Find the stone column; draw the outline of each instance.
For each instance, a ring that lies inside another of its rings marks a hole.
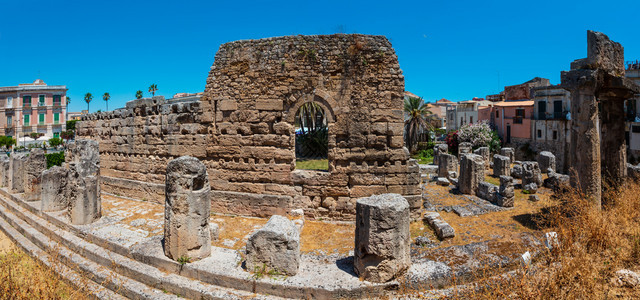
[[[564,72],[562,78],[563,85],[568,85],[573,87],[571,90],[571,146],[570,167],[570,179],[571,185],[591,197],[594,204],[600,207],[601,203],[601,175],[600,130],[598,112],[598,102],[594,94],[596,83],[596,71],[590,70],[572,70],[574,71]]]
[[[26,153],[13,153],[11,157],[10,166],[10,174],[11,172],[10,181],[10,189],[12,193],[24,193],[24,167],[28,154]]]
[[[354,267],[356,274],[365,280],[373,282],[387,282],[403,274],[410,266],[410,220],[409,203],[399,194],[384,194],[358,199],[356,203],[356,228],[354,256]]]
[[[462,156],[460,168],[459,181],[458,180],[459,189],[461,193],[466,194],[475,195],[480,182],[484,181],[484,175],[485,170],[484,165],[484,159],[480,155],[472,154],[467,154]]]
[[[624,99],[606,98],[600,100],[602,109],[601,116],[602,125],[601,128],[602,135],[601,136],[602,173],[605,178],[606,183],[617,185],[625,179],[627,175],[627,170],[626,165],[627,161],[625,137],[625,124]]]
[[[80,225],[89,224],[97,220],[101,217],[100,177],[100,168],[99,145],[97,141],[85,139],[79,139],[68,145],[68,152],[70,153],[69,170],[69,179],[68,183],[70,191],[69,196],[70,203],[69,212],[72,224]]]
[[[506,156],[495,154],[493,157],[493,175],[497,177],[504,176],[502,175],[510,176],[511,167],[510,166],[510,158]]]
[[[464,154],[468,154],[472,152],[472,145],[469,143],[465,142],[458,144],[458,157],[461,158]]]
[[[556,169],[556,158],[554,154],[548,151],[543,151],[541,152],[540,152],[537,159],[540,169],[542,173],[549,173],[549,169],[550,170],[555,173]]]
[[[46,170],[46,159],[45,155],[44,150],[40,148],[36,148],[31,150],[24,167],[24,176],[23,180],[24,190],[24,200],[29,201],[36,201],[40,199],[41,191],[41,182],[42,172]]]
[[[481,147],[472,152],[483,157],[485,165],[485,169],[489,169],[490,163],[490,158],[491,160],[490,153],[490,148],[488,147]]]
[[[68,169],[59,166],[55,166],[42,172],[41,191],[41,210],[46,212],[51,211],[58,211],[68,209],[69,205],[69,200],[66,188],[68,179]]]
[[[9,180],[8,180],[10,173],[9,174],[10,168],[10,159],[8,156],[4,155],[0,155],[0,186],[8,188]]]
[[[446,153],[442,154],[442,153],[438,155],[439,159],[438,160],[438,177],[450,178],[449,174],[451,174],[448,172],[458,172],[458,160],[456,156],[449,154]]]
[[[514,163],[515,159],[515,152],[514,148],[504,147],[506,148],[501,148],[500,153],[500,155],[509,157],[510,161],[510,163]]]
[[[211,252],[211,240],[209,224],[211,205],[209,196],[211,187],[208,180],[208,176],[205,165],[196,158],[188,156],[183,156],[169,162],[166,171],[165,196],[164,241],[164,252],[166,256],[174,260],[187,257],[194,261],[210,256]]]
[[[269,219],[266,225],[255,232],[249,237],[246,247],[246,267],[248,271],[253,271],[266,265],[267,270],[273,270],[279,273],[291,276],[297,274],[299,266],[300,256],[300,234],[297,228],[292,221],[283,216],[275,215]]]

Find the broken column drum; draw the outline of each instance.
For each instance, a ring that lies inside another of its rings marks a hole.
[[[69,157],[69,170],[67,186],[69,195],[69,212],[71,223],[76,225],[89,224],[97,220],[101,217],[100,178],[100,166],[99,145],[96,141],[85,139],[79,139],[69,144],[67,152]]]
[[[496,154],[496,155],[493,156],[493,175],[497,177],[504,176],[502,175],[510,176],[511,170],[510,162],[510,158],[506,156]]]
[[[8,156],[2,155],[0,157],[0,186],[4,187],[8,187],[9,183],[10,169],[10,159]]]
[[[461,158],[463,154],[468,154],[472,152],[472,146],[471,144],[467,142],[463,142],[458,145],[458,157]]]
[[[277,215],[273,215],[269,220],[266,225],[255,232],[249,237],[246,247],[246,266],[247,270],[252,272],[265,267],[267,271],[274,271],[281,274],[292,276],[298,273],[300,257],[300,234],[298,229],[292,221],[283,216]]]
[[[489,169],[490,163],[490,148],[488,147],[481,147],[472,152],[483,157],[485,165],[485,169]]]
[[[69,194],[67,190],[68,172],[66,168],[58,166],[54,166],[49,169],[42,172],[41,179],[41,210],[46,212],[53,211],[58,211],[68,209],[69,205]]]
[[[399,194],[383,194],[359,199],[356,203],[356,225],[354,259],[354,267],[356,274],[365,280],[373,282],[387,282],[403,274],[410,267],[410,232],[409,228],[410,222],[409,203]]]
[[[500,153],[500,155],[508,157],[510,159],[510,163],[514,163],[515,159],[515,152],[514,148],[504,147],[506,148],[501,148]]]
[[[522,187],[531,183],[536,183],[537,187],[541,187],[543,183],[541,173],[541,171],[537,162],[527,161],[522,163]]]
[[[29,156],[28,156],[24,166],[23,182],[24,190],[24,199],[27,201],[36,201],[40,199],[41,191],[41,184],[42,172],[46,170],[46,159],[44,151],[42,148],[31,149]]]
[[[475,195],[479,184],[484,180],[485,169],[484,168],[484,160],[481,156],[474,154],[467,154],[462,156],[460,168],[459,181],[458,180],[460,193],[466,194]]]
[[[433,158],[434,156],[433,164],[438,165],[439,163],[439,155],[448,153],[448,145],[446,144],[436,144],[433,149]]]
[[[557,171],[556,170],[556,158],[554,154],[548,151],[543,151],[539,153],[538,158],[538,163],[542,173],[548,173],[550,169],[553,172]]]
[[[165,205],[164,230],[164,252],[166,256],[174,260],[188,258],[192,260],[198,260],[210,256],[211,252],[211,238],[209,224],[211,205],[209,196],[211,187],[210,188],[206,166],[195,157],[183,156],[169,162],[167,166],[165,192],[166,196]]]
[[[450,178],[449,177],[450,172],[458,172],[458,160],[456,156],[449,154],[445,153],[443,154],[439,154],[438,157],[439,157],[438,162],[438,177]]]
[[[24,192],[24,166],[28,157],[28,153],[13,153],[11,157],[10,166],[10,182],[9,182],[11,193],[20,193]]]

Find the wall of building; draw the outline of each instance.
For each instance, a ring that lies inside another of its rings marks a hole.
[[[215,212],[266,216],[296,208],[303,208],[310,216],[340,219],[353,219],[356,198],[383,193],[398,193],[406,196],[414,213],[419,211],[421,204],[417,161],[410,159],[403,140],[403,105],[404,79],[394,51],[387,39],[381,36],[341,35],[326,36],[295,36],[233,42],[222,45],[216,55],[201,102],[169,103],[148,99],[128,103],[125,109],[85,116],[77,125],[79,137],[97,139],[100,143],[102,172],[111,186],[129,189],[162,202],[160,193],[167,161],[182,155],[192,155],[202,160],[207,167],[212,187],[212,205]],[[329,172],[296,170],[294,119],[299,107],[306,102],[316,102],[327,112],[329,139]],[[134,181],[151,182],[135,187]]]

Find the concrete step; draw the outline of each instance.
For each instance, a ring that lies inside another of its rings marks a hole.
[[[224,288],[204,283],[176,274],[167,273],[152,266],[121,255],[90,242],[34,214],[32,210],[24,206],[30,206],[15,197],[11,200],[6,197],[0,197],[0,205],[5,209],[0,209],[0,216],[30,240],[35,241],[43,249],[50,251],[60,249],[62,260],[69,265],[80,267],[85,272],[92,275],[95,281],[130,298],[141,299],[172,299],[178,296],[197,299],[242,299],[258,298],[265,299],[274,297],[257,296],[253,293]],[[170,296],[167,292],[175,294]]]

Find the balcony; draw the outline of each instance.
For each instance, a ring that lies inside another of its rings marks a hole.
[[[43,107],[46,106],[45,103],[46,102],[39,102],[38,105],[39,107]]]
[[[53,104],[54,107],[60,107],[62,106],[61,101],[54,101]]]
[[[513,118],[514,124],[522,124],[523,122],[524,117],[520,116],[516,116]]]

